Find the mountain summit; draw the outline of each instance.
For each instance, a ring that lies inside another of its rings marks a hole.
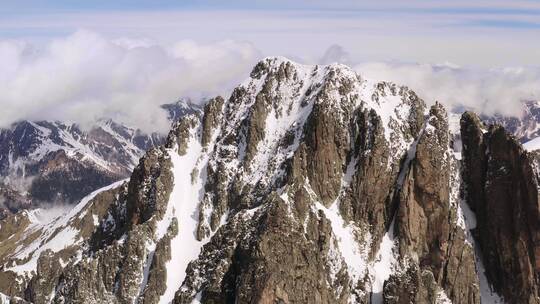
[[[449,132],[447,112],[440,103],[429,107],[409,88],[386,82],[367,81],[344,65],[306,66],[281,58],[266,58],[256,65],[247,80],[233,90],[228,100],[218,96],[208,101],[202,113],[190,113],[175,123],[164,145],[150,149],[139,161],[128,180],[113,184],[84,197],[69,213],[52,218],[39,209],[7,217],[0,226],[0,291],[13,301],[41,303],[476,303],[540,303],[539,279],[540,265],[540,221],[537,172],[532,156],[500,126],[485,127],[475,113],[465,112],[460,121],[462,149],[456,154],[453,135]]]

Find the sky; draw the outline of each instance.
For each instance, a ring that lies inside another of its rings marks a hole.
[[[266,1],[175,1],[167,0],[147,1],[137,0],[103,1],[59,1],[22,0],[18,1],[3,1],[0,5],[0,38],[29,38],[35,40],[43,40],[68,34],[80,29],[93,30],[109,37],[149,37],[161,43],[169,43],[182,39],[192,39],[199,42],[207,42],[229,39],[251,42],[265,54],[301,57],[312,61],[321,54],[320,50],[336,43],[349,50],[357,60],[392,60],[422,62],[450,62],[458,64],[489,66],[501,66],[531,64],[536,66],[540,42],[540,0],[497,1],[461,1],[423,0],[401,1],[286,1],[282,0]]]
[[[0,98],[5,110],[0,115],[0,127],[19,119],[68,119],[90,123],[98,117],[108,116],[150,129],[163,120],[163,113],[146,109],[182,96],[190,96],[196,99],[215,94],[226,94],[247,76],[252,65],[265,56],[285,56],[302,63],[311,64],[341,62],[349,65],[364,75],[409,85],[430,102],[436,99],[450,105],[465,103],[486,112],[500,111],[512,114],[518,113],[520,100],[539,98],[540,82],[540,0],[498,1],[389,0],[385,1],[287,1],[283,0],[265,1],[173,1],[169,0],[69,1],[18,0],[0,2]]]

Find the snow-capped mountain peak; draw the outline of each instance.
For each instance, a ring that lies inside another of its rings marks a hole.
[[[202,113],[190,113],[174,124],[164,145],[149,150],[134,169],[129,182],[84,198],[74,211],[51,222],[38,236],[44,236],[42,241],[27,243],[35,222],[28,213],[0,228],[11,229],[19,221],[21,233],[0,243],[8,249],[0,254],[0,278],[15,278],[2,292],[32,301],[77,302],[85,299],[115,303],[205,303],[224,302],[247,303],[398,303],[402,300],[414,303],[479,303],[487,298],[534,302],[538,292],[533,274],[525,272],[535,266],[527,253],[536,244],[525,231],[538,226],[537,217],[520,218],[528,225],[496,227],[489,217],[507,222],[505,208],[516,204],[533,212],[537,185],[526,151],[500,127],[483,128],[477,115],[467,112],[460,119],[463,161],[455,159],[447,112],[440,103],[428,109],[412,90],[395,84],[365,80],[344,65],[314,66],[300,65],[278,56],[259,61],[248,79],[238,86],[227,99],[220,97],[209,99]],[[56,245],[54,235],[68,233],[75,246]],[[528,249],[511,254],[505,250],[518,242]],[[518,194],[505,186],[514,180],[521,189]],[[519,288],[509,288],[508,282],[519,282]]]

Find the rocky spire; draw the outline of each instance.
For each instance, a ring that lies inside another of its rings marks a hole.
[[[493,125],[488,128],[484,127],[474,113],[467,112],[461,118],[461,133],[463,141],[463,151],[467,202],[476,211],[477,225],[475,236],[480,246],[488,278],[495,290],[501,293],[509,303],[540,303],[539,283],[540,279],[540,207],[538,199],[538,184],[531,157],[521,146],[516,139],[499,126]]]

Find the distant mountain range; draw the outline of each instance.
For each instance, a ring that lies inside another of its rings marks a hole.
[[[71,204],[97,189],[129,176],[134,167],[138,164],[140,157],[149,149],[164,143],[165,136],[157,133],[145,134],[135,127],[126,126],[111,120],[101,120],[87,131],[80,129],[77,124],[54,121],[22,121],[15,123],[8,129],[0,129],[0,217],[23,208],[28,208],[46,205],[54,205]],[[201,111],[199,106],[186,99],[174,103],[163,105],[163,109],[168,112],[171,124],[185,115],[197,113]]]
[[[488,124],[497,124],[503,126],[506,130],[514,135],[521,143],[525,143],[540,136],[540,101],[528,101],[523,103],[522,115],[518,117],[511,117],[499,115],[494,115],[490,116],[486,115],[481,115],[480,118]]]

